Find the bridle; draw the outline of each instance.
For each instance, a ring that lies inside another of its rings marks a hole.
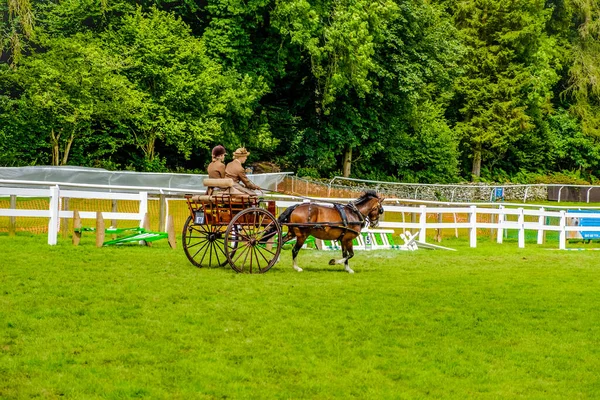
[[[384,210],[382,204],[383,199],[378,197],[378,201],[376,205],[373,206],[365,218],[369,220],[369,226],[373,228],[377,227],[379,223],[379,219],[382,214],[383,214]],[[377,207],[377,217],[373,219],[370,218],[370,216]]]
[[[354,202],[349,203],[350,207],[356,212],[361,220],[361,223],[364,227],[368,225],[374,228],[378,226],[379,221],[379,217],[384,211],[382,204],[382,202],[384,199],[377,197],[377,202],[367,213],[363,215],[361,211],[357,208]],[[377,207],[378,210],[377,217],[372,219],[369,217]]]

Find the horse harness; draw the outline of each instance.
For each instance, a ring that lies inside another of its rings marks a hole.
[[[359,225],[363,227],[365,223],[365,218],[357,208],[353,202],[351,202],[347,205],[351,211],[355,212],[358,217],[360,221],[348,221],[347,215],[345,210],[346,206],[338,203],[333,203],[334,208],[338,211],[342,220],[343,226],[337,224],[331,223],[319,223],[314,225],[314,229],[324,229],[325,226],[342,229],[342,233],[337,240],[341,241],[348,231],[354,233],[358,236],[360,233],[360,231],[355,229],[350,228],[349,225]],[[307,223],[311,224],[310,220],[313,202],[309,202],[309,207],[308,212]]]

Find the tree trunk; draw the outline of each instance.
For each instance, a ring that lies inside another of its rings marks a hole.
[[[350,146],[346,146],[345,151],[344,149],[343,164],[343,176],[345,177],[349,177],[351,173],[352,155],[352,149]]]
[[[64,154],[63,152],[63,157],[61,163],[61,165],[66,165],[68,160],[68,158],[72,144],[74,140],[74,132],[72,132],[70,137],[65,147]]]
[[[474,150],[473,157],[472,172],[472,176],[475,177],[479,178],[481,173],[482,150],[482,146],[481,144],[477,144]]]
[[[51,143],[52,159],[52,164],[50,165],[57,166],[59,165],[60,154],[59,147],[60,132],[57,136],[55,133],[53,128],[50,134]]]
[[[146,142],[142,148],[147,160],[151,161],[154,159],[155,155],[155,149],[156,135],[153,133],[151,133]]]

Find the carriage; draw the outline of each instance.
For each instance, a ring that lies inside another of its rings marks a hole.
[[[338,260],[331,259],[329,264],[344,264],[346,271],[352,273],[347,261],[353,256],[352,241],[368,223],[375,228],[383,211],[381,204],[383,200],[375,192],[369,191],[356,200],[346,205],[333,203],[329,206],[318,205],[311,202],[296,205],[289,208],[277,219],[275,201],[261,199],[257,196],[235,192],[232,179],[206,179],[204,183],[208,190],[206,195],[185,195],[190,213],[184,225],[182,236],[184,252],[192,264],[198,267],[213,267],[229,265],[238,273],[265,273],[277,262],[283,243],[292,239],[297,239],[292,252],[294,270],[303,271],[296,263],[297,254],[307,238],[311,236],[321,239],[340,240],[343,258]],[[282,225],[288,228],[286,235],[282,238]]]
[[[206,179],[205,184],[209,189],[207,195],[185,195],[190,214],[185,222],[182,235],[184,252],[192,264],[198,267],[213,267],[229,265],[238,273],[263,273],[269,270],[277,260],[281,249],[281,226],[276,219],[275,201],[267,201],[253,195],[232,193],[232,179]],[[269,237],[265,238],[267,231]]]

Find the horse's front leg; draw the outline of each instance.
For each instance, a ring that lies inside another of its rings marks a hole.
[[[348,260],[354,256],[352,243],[352,239],[348,241],[342,241],[341,246],[342,244],[342,256],[343,258],[339,260],[331,259],[329,262],[330,265],[341,264],[345,264],[345,270],[349,273],[355,273],[349,266]]]

